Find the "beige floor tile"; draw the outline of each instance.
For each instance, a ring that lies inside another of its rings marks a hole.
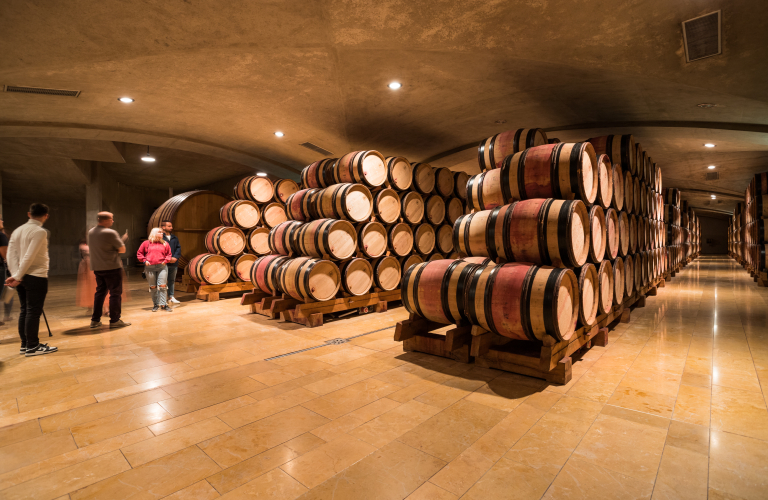
[[[72,436],[68,430],[63,430],[54,433],[19,442],[11,445],[0,448],[0,475],[16,469],[68,452],[77,448]]]
[[[293,451],[299,456],[311,451],[320,446],[324,445],[328,441],[326,441],[311,433],[307,432],[288,441],[284,445]]]
[[[312,433],[327,441],[331,441],[349,432],[359,426],[401,405],[400,403],[392,400],[388,398],[382,398],[313,430]]]
[[[751,367],[747,370],[730,369],[723,367],[714,367],[712,374],[712,384],[714,385],[739,389],[744,390],[750,390],[756,392],[761,392],[761,387],[755,369]]]
[[[667,447],[672,446],[684,449],[704,455],[709,455],[710,437],[710,432],[709,427],[672,420],[668,430],[666,445]]]
[[[554,479],[554,476],[513,461],[503,458],[498,462],[462,497],[468,500],[476,499],[488,500],[497,499],[501,500],[530,499],[538,499],[544,494]]]
[[[233,428],[241,427],[242,426],[288,409],[316,398],[318,395],[303,388],[298,388],[277,396],[256,402],[250,405],[244,406],[226,413],[219,415],[219,418]]]
[[[595,371],[592,369],[583,375],[580,379],[567,393],[569,396],[596,401],[602,403],[606,403],[612,395],[624,376],[625,370],[607,370]]]
[[[209,366],[173,375],[173,379],[177,382],[181,382],[214,373],[238,367],[238,363],[231,361],[217,365]]]
[[[36,437],[42,434],[40,427],[36,420],[16,424],[6,427],[0,428],[0,447],[5,447],[18,442],[28,440]]]
[[[375,373],[361,368],[357,368],[345,373],[336,375],[311,384],[305,385],[304,389],[312,392],[318,395],[324,395],[338,390],[376,375]]]
[[[92,421],[72,427],[71,432],[78,446],[85,446],[156,423],[172,417],[157,403],[152,404]]]
[[[331,498],[340,499],[352,499],[371,498],[371,493],[375,492],[377,500],[398,500],[408,496],[444,466],[445,462],[417,450],[397,441],[394,441],[343,471],[302,496],[302,500],[325,499]]]
[[[662,458],[653,492],[653,499],[666,500],[707,499],[708,466],[708,456],[672,446],[666,446]]]
[[[308,488],[312,489],[375,451],[376,447],[359,440],[351,436],[343,436],[333,441],[329,442],[302,456],[280,466],[282,470]]]
[[[439,386],[439,384],[432,380],[422,380],[418,382],[394,392],[387,396],[390,399],[404,403],[412,399],[416,398],[429,391]]]
[[[223,467],[229,467],[327,423],[329,420],[302,407],[295,407],[203,442],[198,445],[203,451]]]
[[[102,392],[109,391],[136,384],[134,380],[127,375],[121,375],[112,379],[81,383],[58,389],[39,393],[31,394],[18,398],[18,405],[20,413],[51,406],[86,397]]]
[[[166,500],[212,500],[220,496],[216,490],[206,481],[202,480],[183,489],[169,496],[165,497]]]
[[[675,404],[673,419],[700,425],[709,426],[711,407],[711,389],[704,387],[681,385]]]
[[[278,499],[291,500],[297,498],[308,490],[294,479],[280,469],[276,469],[245,484],[221,497],[228,500],[245,499]]]
[[[302,361],[303,362],[263,372],[252,376],[256,380],[268,386],[272,386],[280,384],[323,370],[330,368],[334,366],[314,359]]]
[[[177,416],[197,410],[252,393],[264,387],[261,383],[247,377],[219,386],[211,387],[192,392],[176,397],[164,400],[160,403],[171,415]]]
[[[762,394],[754,392],[718,386],[713,386],[712,393],[711,425],[712,429],[725,431],[768,441],[768,413]]]
[[[0,428],[9,426],[28,421],[42,418],[69,410],[90,405],[97,402],[93,396],[87,396],[82,398],[71,400],[21,413],[9,415],[4,417],[0,417]]]
[[[506,412],[468,401],[460,401],[421,424],[398,439],[402,442],[445,461],[452,460],[506,416]]]
[[[435,407],[412,400],[350,431],[350,435],[376,447],[380,448],[407,432],[439,412]]]
[[[81,489],[105,479],[116,475],[124,471],[130,470],[130,466],[119,451],[109,453],[31,480],[17,485],[2,491],[3,500],[17,500],[33,498],[46,499],[53,499]]]
[[[327,418],[331,419],[335,419],[384,397],[398,390],[398,386],[393,385],[373,379],[368,379],[312,400],[302,404],[306,408]]]
[[[219,467],[194,445],[167,456],[121,473],[70,494],[73,500],[99,499],[112,498],[127,498],[142,493],[147,496],[146,492],[151,492],[151,498],[158,498],[174,493],[219,471]]]
[[[183,449],[231,430],[229,426],[216,417],[209,419],[166,433],[154,438],[122,448],[123,454],[133,468],[156,459]]]
[[[254,399],[248,396],[242,396],[237,398],[192,412],[184,415],[159,422],[148,427],[155,435],[159,435],[199,422],[256,402]]]
[[[620,385],[608,401],[608,404],[655,415],[666,418],[671,418],[673,413],[675,402],[675,396],[671,396],[643,390],[638,390],[633,388]]]
[[[574,452],[574,457],[638,479],[653,482],[657,471],[666,438],[669,421],[655,416],[639,414],[630,410],[613,409],[606,407],[582,440]]]
[[[765,499],[765,493],[768,489],[768,442],[720,431],[712,431],[709,467],[709,476],[710,498],[737,498],[750,500]]]
[[[297,453],[285,445],[280,445],[241,462],[207,478],[208,482],[221,494],[231,491],[297,457]]]
[[[172,363],[133,372],[129,372],[129,375],[139,384],[162,378],[171,377],[175,375],[194,370],[194,368],[183,362],[176,363]]]
[[[409,496],[408,495],[407,500],[458,500],[457,496],[437,486],[430,482],[426,482]]]
[[[650,499],[653,489],[653,483],[637,479],[576,458],[570,458],[545,494],[543,498],[547,500],[575,500],[579,499],[602,500],[633,500]]]

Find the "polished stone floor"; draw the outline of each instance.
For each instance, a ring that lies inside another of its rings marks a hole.
[[[704,257],[691,264],[632,315],[632,321],[612,331],[607,348],[594,347],[573,366],[574,379],[565,386],[404,351],[392,338],[394,324],[407,316],[403,308],[330,322],[320,328],[310,329],[253,315],[235,299],[203,304],[182,293],[185,302],[172,313],[151,313],[145,284],[131,277],[132,296],[123,316],[134,325],[121,331],[88,331],[88,318],[74,306],[73,281],[54,278],[46,309],[59,353],[35,358],[20,357],[13,327],[0,330],[0,499],[250,498],[419,499],[600,499],[671,498],[765,499],[768,495],[768,416],[763,385],[768,383],[768,289],[758,287],[732,259]],[[370,332],[341,345],[332,345],[266,361],[275,356]]]

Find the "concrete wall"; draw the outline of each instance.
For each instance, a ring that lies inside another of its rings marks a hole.
[[[81,203],[62,203],[40,199],[21,199],[13,198],[9,192],[3,199],[2,208],[6,232],[10,236],[13,230],[28,220],[26,215],[31,202],[44,202],[49,206],[51,215],[44,227],[50,231],[49,250],[50,261],[49,276],[77,274],[80,258],[78,248],[79,243],[86,235],[87,230],[96,225],[96,220],[88,221],[86,217],[86,203],[84,198]],[[128,229],[129,235],[125,257],[128,257],[128,265],[133,266],[136,262],[135,254],[141,242],[147,235],[147,222],[154,210],[168,198],[168,191],[133,187],[115,182],[105,170],[102,174],[102,210],[106,210],[114,213],[115,223],[113,228],[122,234]]]
[[[728,250],[727,243],[727,236],[728,220],[714,217],[699,216],[700,220],[701,234],[701,254],[706,255],[726,255]]]

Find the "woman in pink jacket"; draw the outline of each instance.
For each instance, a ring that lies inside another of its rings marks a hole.
[[[172,257],[169,244],[162,237],[162,230],[159,228],[153,228],[150,233],[148,240],[142,243],[137,253],[137,257],[139,261],[145,264],[145,271],[151,291],[153,303],[152,313],[160,309],[169,312],[173,311],[167,304],[166,292],[167,290],[167,264]]]

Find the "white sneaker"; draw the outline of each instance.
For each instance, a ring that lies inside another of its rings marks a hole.
[[[179,303],[181,302],[174,298],[176,297],[170,297],[169,301],[167,302],[174,304],[181,304]]]

